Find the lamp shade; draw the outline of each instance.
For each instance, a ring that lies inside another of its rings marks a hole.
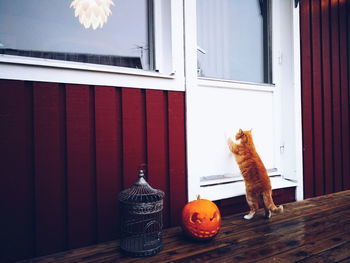
[[[79,17],[79,21],[85,28],[89,28],[91,26],[95,31],[98,27],[102,28],[103,24],[107,22],[107,17],[112,13],[109,6],[114,5],[113,0],[73,0],[70,7],[75,9],[75,17]]]

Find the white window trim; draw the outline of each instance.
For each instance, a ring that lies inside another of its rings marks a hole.
[[[265,92],[275,92],[275,103],[281,104],[283,95],[279,92],[282,85],[290,85],[293,94],[288,94],[293,96],[292,111],[287,113],[290,118],[288,119],[289,123],[294,123],[294,137],[290,140],[292,155],[295,161],[292,165],[294,175],[292,176],[293,180],[289,180],[287,176],[272,177],[271,180],[273,189],[283,188],[296,186],[296,200],[303,200],[302,148],[301,109],[300,60],[299,56],[300,52],[299,19],[299,7],[294,8],[294,0],[284,1],[272,0],[273,26],[273,30],[280,33],[279,37],[274,33],[272,37],[273,45],[272,57],[273,63],[273,82],[276,85],[249,83],[234,81],[210,79],[197,77],[197,41],[196,36],[197,32],[196,9],[196,0],[186,0],[184,4],[185,34],[185,60],[186,64],[185,68],[186,82],[187,128],[188,197],[189,200],[194,200],[199,192],[202,197],[214,200],[228,198],[245,194],[244,182],[240,181],[228,183],[223,181],[214,186],[206,187],[200,187],[199,176],[195,174],[195,165],[192,161],[194,155],[198,154],[191,143],[197,135],[191,130],[196,124],[196,113],[191,107],[191,102],[193,98],[200,96],[200,86],[223,88],[257,90]],[[287,9],[292,10],[291,21],[281,13],[281,9]],[[287,33],[291,42],[289,45],[281,40]],[[281,74],[286,74],[286,70],[292,71],[288,78],[280,78]],[[282,113],[278,112],[274,118],[282,120]],[[279,173],[284,174],[283,165],[278,165]],[[284,162],[283,157],[278,157],[277,164]],[[277,134],[281,134],[282,130],[276,126]],[[285,52],[291,55],[287,58],[283,58]],[[282,59],[290,60],[283,65]],[[284,146],[284,141],[279,143]]]
[[[275,89],[275,84],[259,83],[245,82],[241,81],[225,80],[216,79],[199,77],[198,78],[197,80],[198,86],[207,87],[211,87],[235,89],[252,90],[256,91],[273,92]]]
[[[230,174],[215,175],[207,177],[200,177],[200,187],[205,187],[215,185],[232,183],[239,182],[244,180],[242,176],[239,172],[234,173]],[[268,176],[273,177],[280,177],[280,170],[279,172],[277,168],[273,168],[271,169],[267,169],[268,175]]]
[[[237,196],[241,196],[246,194],[245,190],[245,186],[243,181],[237,181],[235,182],[223,184],[219,184],[214,186],[206,187],[202,187],[200,193],[202,198],[205,198],[213,201],[218,200],[225,199]],[[298,185],[299,184],[284,179],[280,176],[276,177],[270,177],[272,188],[273,189],[279,189],[293,187],[297,187]]]
[[[0,79],[39,81],[62,83],[108,86],[163,90],[180,91],[184,91],[184,71],[183,28],[182,1],[160,0],[154,0],[155,26],[155,38],[157,51],[155,55],[156,65],[157,72],[121,67],[76,62],[7,55],[0,55]],[[164,19],[160,10],[169,9],[173,15]],[[171,37],[164,37],[170,31]],[[171,49],[165,48],[171,46]]]

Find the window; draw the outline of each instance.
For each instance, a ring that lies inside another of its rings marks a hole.
[[[134,88],[184,91],[184,61],[183,2],[167,0],[59,0],[33,0],[29,1],[11,0],[1,0],[0,5],[0,78],[35,81],[113,86]],[[75,16],[74,2],[107,3],[111,1],[115,4],[110,6],[110,13],[105,23],[95,25],[96,29],[89,23],[84,24],[85,18],[80,23],[79,18]]]
[[[270,0],[223,0],[219,1],[215,0],[202,0],[197,2],[197,22],[198,66],[198,76],[203,77],[262,83],[271,83],[271,24],[270,20],[271,14]]]
[[[40,0],[25,1],[17,0],[1,0],[0,5],[0,54],[33,57],[98,64],[110,65],[148,70],[153,70],[153,40],[152,28],[148,25],[152,25],[152,0],[136,0],[118,1],[114,0],[114,4],[108,4],[112,1],[106,0],[97,1],[93,0],[74,0],[75,6],[71,5],[72,1],[66,1],[58,0],[54,1]],[[96,19],[90,23],[87,19],[93,14],[97,15],[99,10],[96,6],[91,9],[86,9],[86,13],[80,13],[80,17],[75,17],[80,1],[84,10],[88,5],[105,4],[105,8],[109,7],[111,12],[104,23],[98,23]],[[83,24],[79,23],[80,18]],[[81,18],[85,15],[85,19]]]

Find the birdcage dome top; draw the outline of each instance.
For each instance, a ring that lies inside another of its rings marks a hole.
[[[142,203],[155,202],[163,199],[164,195],[164,192],[160,190],[152,188],[147,182],[144,177],[144,171],[140,169],[139,173],[139,177],[135,184],[129,188],[122,191],[119,195],[119,201],[123,202],[124,203]]]

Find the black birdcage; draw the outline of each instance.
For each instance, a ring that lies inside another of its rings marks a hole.
[[[153,188],[149,185],[145,179],[143,170],[140,170],[138,181],[130,188],[122,191],[119,195],[121,224],[121,239],[120,246],[122,251],[128,255],[138,257],[150,256],[159,252],[163,248],[162,241],[162,216],[164,192]]]

